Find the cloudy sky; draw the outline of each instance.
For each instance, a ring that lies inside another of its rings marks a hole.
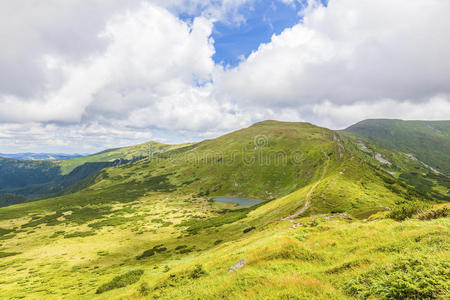
[[[309,122],[339,130],[365,118],[450,119],[450,0],[342,0],[316,1],[294,0],[63,0],[0,0],[0,152],[43,152],[90,153],[107,148],[134,144],[149,140],[173,143],[211,138],[265,119]]]

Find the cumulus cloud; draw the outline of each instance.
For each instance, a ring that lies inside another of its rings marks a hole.
[[[100,35],[108,44],[103,53],[91,55],[81,62],[75,62],[56,56],[47,57],[47,69],[55,68],[65,79],[60,88],[48,91],[39,97],[21,98],[15,95],[6,95],[0,99],[0,119],[9,122],[34,121],[52,121],[73,123],[80,122],[83,117],[89,118],[93,115],[109,114],[114,117],[123,117],[124,113],[142,106],[156,105],[162,98],[186,92],[192,87],[209,81],[214,64],[211,58],[214,52],[212,42],[209,38],[213,23],[202,17],[197,17],[191,25],[181,21],[165,9],[148,4],[143,4],[140,8],[111,18]]]
[[[326,100],[336,103],[348,104],[357,101],[374,101],[385,98],[415,101],[424,101],[439,93],[450,93],[450,59],[446,58],[450,45],[450,20],[448,16],[450,2],[437,0],[399,0],[394,2],[387,0],[331,0],[327,8],[314,3],[304,13],[303,22],[285,30],[279,35],[273,36],[271,43],[263,44],[235,69],[225,71],[218,75],[217,83],[221,93],[229,94],[232,99],[250,104],[273,105],[286,106],[313,103]]]
[[[161,131],[168,137],[175,135],[195,139],[214,136],[265,119],[276,119],[292,121],[307,121],[334,128],[341,128],[365,118],[446,119],[450,114],[450,39],[447,34],[450,30],[450,2],[441,0],[330,0],[326,8],[317,1],[311,1],[300,13],[299,23],[272,37],[269,43],[263,44],[234,68],[215,64],[212,58],[215,52],[211,35],[215,22],[246,22],[239,9],[255,0],[225,0],[221,1],[181,0],[116,1],[94,0],[88,7],[78,0],[35,2],[21,1],[0,3],[0,39],[7,42],[0,50],[0,148],[21,149],[33,143],[38,150],[47,144],[58,145],[59,149],[80,149],[82,143],[90,150],[133,143],[156,137],[152,132]],[[180,19],[179,14],[189,14],[194,18]],[[295,1],[279,0],[292,6]]]

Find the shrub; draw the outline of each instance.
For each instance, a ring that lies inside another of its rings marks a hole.
[[[433,209],[425,211],[419,214],[418,217],[421,220],[428,220],[446,217],[448,216],[448,211],[449,211],[447,207],[442,207],[444,208],[437,209]]]
[[[357,259],[359,260],[350,261],[342,264],[338,266],[333,267],[325,271],[325,273],[330,274],[336,274],[341,273],[354,268],[359,267],[362,265],[370,263],[370,261],[366,259]]]
[[[0,258],[1,258],[17,255],[21,253],[16,252],[0,252]]]
[[[197,279],[206,274],[208,273],[204,270],[202,265],[198,264],[197,264],[195,268],[190,272],[189,277],[189,278],[193,279]]]
[[[12,232],[14,232],[14,230],[12,229],[8,229],[0,228],[0,236],[2,236],[8,234]]]
[[[164,248],[162,244],[159,245],[157,245],[152,248],[145,251],[140,255],[136,257],[137,260],[144,259],[144,258],[152,256],[157,253],[165,252],[167,249],[165,246]]]
[[[202,265],[196,265],[194,269],[190,270],[186,270],[178,273],[173,274],[169,274],[167,278],[161,281],[155,286],[155,290],[162,290],[169,287],[184,286],[192,283],[192,281],[202,277],[208,273],[204,270]]]
[[[149,294],[150,288],[148,284],[149,283],[143,282],[139,287],[139,294],[143,296],[147,296]]]
[[[178,254],[179,253],[180,254],[184,254],[189,253],[193,251],[194,251],[194,247],[190,248],[186,248],[179,250]]]
[[[102,285],[97,289],[96,293],[99,294],[113,289],[120,288],[130,285],[137,282],[140,279],[144,272],[144,271],[139,269],[137,270],[133,270],[121,275],[115,277],[109,282]]]
[[[373,296],[385,299],[429,299],[438,298],[448,293],[450,286],[448,280],[448,271],[450,267],[448,263],[440,262],[442,263],[435,262],[430,258],[401,258],[391,264],[375,268],[347,282],[344,287],[346,293],[354,297],[366,299]]]
[[[253,208],[244,208],[242,209],[236,209],[231,211],[225,210],[221,215],[214,217],[206,219],[200,219],[195,217],[184,221],[176,225],[176,227],[185,227],[183,226],[189,227],[185,230],[190,234],[197,234],[201,230],[223,226],[221,225],[232,223],[246,217],[247,215]]]
[[[84,232],[75,232],[67,234],[64,235],[64,238],[68,238],[83,237],[91,236],[95,235],[95,232],[93,231],[86,231]]]
[[[398,221],[402,221],[408,218],[410,218],[414,215],[422,212],[427,208],[430,206],[426,204],[421,202],[409,202],[411,203],[406,203],[398,206],[394,208],[391,212],[388,213],[387,217]]]
[[[176,247],[175,250],[179,250],[189,247],[186,245],[180,245]]]
[[[253,226],[249,227],[248,227],[243,230],[243,233],[247,233],[255,229],[257,229]]]

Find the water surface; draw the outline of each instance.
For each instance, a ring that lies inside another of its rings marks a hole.
[[[228,196],[224,196],[222,197],[217,197],[213,198],[213,201],[220,202],[237,204],[239,206],[252,206],[260,203],[264,201],[262,201],[257,199],[250,198],[234,197]]]

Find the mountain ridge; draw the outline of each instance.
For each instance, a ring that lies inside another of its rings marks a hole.
[[[437,174],[399,151],[387,148],[375,142],[309,124],[270,121],[261,123],[209,140],[157,153],[141,159],[104,168],[51,198],[0,208],[0,271],[6,280],[2,281],[2,297],[114,299],[246,298],[251,299],[268,298],[343,299],[375,297],[386,295],[416,295],[438,297],[447,294],[446,271],[448,232],[450,225],[448,217],[447,177]],[[242,207],[216,201],[218,196],[248,197],[263,200],[257,205]]]
[[[392,149],[404,152],[406,154],[412,154],[418,159],[448,176],[450,173],[450,161],[447,154],[450,153],[450,121],[410,121],[391,119],[369,119],[357,123],[340,132],[360,137],[366,138]]]

